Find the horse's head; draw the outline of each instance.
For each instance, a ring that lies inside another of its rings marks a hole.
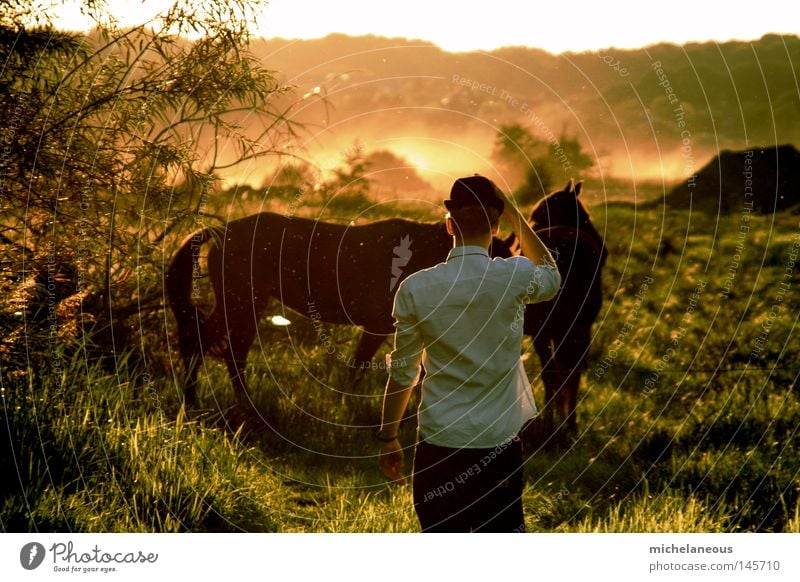
[[[565,226],[580,228],[591,222],[589,214],[579,198],[583,182],[574,183],[571,179],[564,189],[552,193],[538,203],[534,208],[531,215],[531,221],[533,229],[541,229],[558,226]]]

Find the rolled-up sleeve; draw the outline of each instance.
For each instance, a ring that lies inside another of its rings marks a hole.
[[[422,353],[424,345],[421,332],[414,309],[413,298],[401,284],[395,296],[393,315],[395,322],[395,333],[394,348],[389,357],[389,374],[394,381],[403,386],[410,386],[416,383],[420,374]]]
[[[512,279],[514,288],[524,303],[533,303],[550,300],[556,295],[561,285],[561,276],[556,266],[546,263],[542,265],[537,265],[527,258],[522,256],[516,256],[505,260],[513,272]]]
[[[532,294],[526,293],[525,300],[526,303],[533,303],[553,299],[558,292],[562,282],[562,279],[557,267],[549,264],[543,265],[534,265],[534,270],[532,278]]]

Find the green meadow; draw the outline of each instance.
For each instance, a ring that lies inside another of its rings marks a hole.
[[[579,395],[577,434],[558,441],[534,430],[526,443],[527,479],[524,500],[529,532],[800,532],[800,454],[798,384],[800,262],[800,216],[791,213],[757,216],[745,211],[719,217],[660,207],[657,187],[644,187],[646,201],[636,206],[591,184],[587,199],[596,225],[605,238],[610,253],[603,275],[605,299]],[[200,407],[186,411],[180,407],[181,369],[174,347],[172,315],[165,312],[163,330],[148,330],[147,358],[131,348],[111,362],[94,359],[88,345],[58,346],[63,366],[56,370],[31,366],[2,371],[3,440],[0,528],[6,531],[141,532],[417,532],[410,485],[388,485],[377,470],[377,444],[370,434],[378,421],[385,373],[377,364],[357,386],[351,385],[346,360],[355,347],[356,328],[326,325],[327,343],[310,321],[290,313],[287,328],[264,322],[247,364],[253,406],[263,420],[241,427],[232,422],[235,398],[223,363],[208,358],[201,369]],[[545,403],[538,362],[527,338],[523,355],[539,407]],[[401,428],[410,472],[415,429],[413,416]],[[378,363],[390,346],[386,343],[375,358]],[[402,213],[420,216],[422,211],[403,209]]]

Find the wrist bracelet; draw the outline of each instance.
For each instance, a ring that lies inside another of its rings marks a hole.
[[[398,439],[398,435],[396,435],[390,438],[382,436],[379,429],[375,434],[375,438],[381,442],[387,443],[392,442]]]

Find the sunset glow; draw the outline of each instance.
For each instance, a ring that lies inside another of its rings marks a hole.
[[[410,46],[407,38],[435,44],[450,52],[493,50],[507,45],[540,48],[552,53],[594,51],[601,53],[608,47],[633,48],[656,44],[760,39],[764,34],[797,34],[787,26],[782,3],[770,0],[760,3],[757,11],[741,0],[725,3],[724,13],[716,4],[677,0],[660,10],[628,0],[593,3],[577,1],[532,5],[518,1],[498,0],[489,6],[476,0],[433,2],[409,0],[401,5],[385,2],[366,3],[346,0],[331,3],[302,0],[270,0],[253,26],[254,36],[300,40],[320,38],[337,32],[353,36],[372,35],[398,39],[397,48]],[[347,72],[350,65],[337,62],[328,66],[340,73],[336,87],[346,92],[335,96],[341,117],[329,125],[328,110],[309,107],[302,122],[321,123],[321,129],[300,146],[324,176],[344,163],[344,155],[357,139],[363,141],[368,153],[383,149],[393,152],[438,192],[447,188],[453,177],[466,171],[480,172],[504,182],[491,153],[496,128],[496,114],[514,106],[477,88],[457,87],[443,76],[441,110],[427,109],[417,117],[409,116],[396,124],[389,115],[381,115],[381,107],[395,107],[397,103],[384,100],[377,109],[341,108],[357,91],[363,71]],[[599,172],[644,180],[675,179],[689,175],[678,147],[663,142],[655,151],[604,141],[597,146],[591,142],[599,136],[583,127],[583,121],[553,103],[548,108],[538,104],[537,115],[555,127],[564,127],[583,138]],[[176,0],[108,0],[109,11],[122,27],[156,21]],[[72,5],[54,1],[55,26],[80,31],[91,23],[80,11],[81,0],[74,0]],[[313,63],[311,72],[298,68],[292,59],[284,60],[280,69],[308,78],[306,84],[298,83],[304,99],[313,99],[329,89],[326,78],[314,78]],[[240,169],[226,179],[260,184],[275,170],[270,164],[259,164]],[[481,122],[466,132],[472,104],[463,101],[467,95],[477,104],[490,99]],[[693,149],[699,160],[709,160],[714,154],[698,146]],[[376,76],[376,92],[385,91],[384,80]],[[529,96],[522,96],[525,108],[534,103]],[[565,55],[566,62],[573,63],[576,57]],[[372,94],[358,97],[368,103]],[[521,122],[530,124],[531,119],[522,115]],[[402,57],[413,67],[413,57]],[[391,42],[380,50],[395,48]],[[451,55],[457,64],[460,55]],[[516,74],[512,65],[507,72]],[[454,117],[446,117],[452,108]]]
[[[336,32],[354,35],[373,35],[419,39],[432,42],[448,51],[490,50],[503,46],[532,46],[554,52],[595,50],[608,47],[633,48],[662,42],[681,43],[700,41],[753,40],[767,33],[797,34],[787,23],[784,2],[762,1],[756,11],[750,2],[735,0],[723,5],[677,0],[662,9],[654,10],[651,5],[628,1],[543,3],[535,5],[512,0],[497,0],[490,5],[478,0],[433,2],[409,0],[401,5],[385,2],[366,3],[355,0],[324,2],[305,0],[271,0],[254,30],[258,36],[304,39],[317,38]],[[108,0],[111,11],[122,25],[132,25],[151,20],[172,3],[168,0],[146,0],[139,2],[124,0]],[[58,27],[76,30],[84,29],[90,24],[75,5],[58,5],[55,23]]]

